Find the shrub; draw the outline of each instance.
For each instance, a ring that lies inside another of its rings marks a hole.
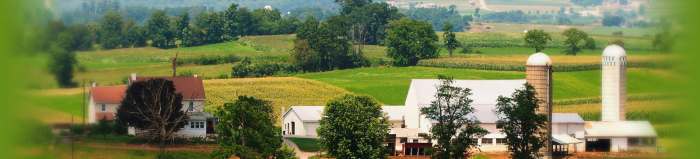
[[[262,77],[275,75],[282,74],[288,74],[298,72],[297,68],[289,64],[285,63],[252,63],[249,58],[245,58],[245,59],[238,63],[233,66],[231,76],[236,78],[251,77]]]
[[[180,59],[177,61],[178,65],[190,64],[201,65],[212,65],[230,63],[236,62],[240,61],[240,57],[239,57],[235,55],[219,55],[215,56],[202,56],[195,58],[188,58]]]

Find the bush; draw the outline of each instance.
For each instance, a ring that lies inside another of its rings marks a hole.
[[[180,59],[177,61],[178,65],[190,64],[203,65],[212,65],[230,63],[236,62],[240,61],[240,57],[233,55],[218,55],[216,56],[202,56],[195,58],[188,58]]]
[[[287,74],[299,72],[297,68],[289,64],[285,63],[252,63],[247,57],[240,62],[233,66],[231,76],[236,78],[251,77],[262,77],[275,75],[282,74]]]

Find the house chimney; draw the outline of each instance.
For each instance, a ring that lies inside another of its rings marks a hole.
[[[130,78],[130,82],[133,81],[137,80],[136,79],[136,75],[137,77],[136,73],[131,73]]]
[[[193,77],[198,78],[198,74],[194,74]]]
[[[91,85],[91,87],[94,87],[92,88],[96,87],[96,82],[92,82]]]

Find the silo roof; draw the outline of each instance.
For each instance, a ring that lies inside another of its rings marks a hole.
[[[603,56],[614,57],[619,57],[626,56],[626,52],[624,48],[618,45],[613,44],[606,47],[603,52]]]

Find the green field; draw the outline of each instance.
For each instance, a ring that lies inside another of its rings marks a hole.
[[[421,79],[425,78],[432,79],[436,78],[438,74],[452,76],[456,79],[524,79],[525,75],[523,72],[499,71],[490,71],[463,69],[437,68],[424,67],[380,67],[376,68],[364,68],[348,70],[342,70],[318,73],[300,74],[299,77],[317,80],[341,87],[356,93],[371,95],[385,104],[392,105],[403,105],[408,91],[411,79]],[[554,93],[553,95],[555,100],[593,97],[600,97],[600,71],[580,71],[578,72],[563,72],[554,74]],[[668,75],[665,71],[644,69],[628,69],[628,93],[633,94],[654,93],[659,90],[656,89],[664,85]],[[649,84],[654,82],[654,86]]]

